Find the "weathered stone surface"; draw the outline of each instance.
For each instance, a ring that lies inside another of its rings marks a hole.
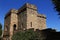
[[[4,23],[5,21],[4,25],[4,29],[3,38],[4,40],[8,39],[11,40],[12,35],[17,31],[22,30],[28,29],[32,28],[42,30],[42,29],[46,29],[46,19],[45,15],[39,14],[38,15],[37,9],[38,8],[34,5],[26,3],[25,5],[18,10],[13,9],[11,10],[9,11],[11,12],[7,12],[9,13],[5,16],[5,20]],[[9,36],[6,36],[7,34],[7,31]],[[4,35],[5,33],[6,35]]]

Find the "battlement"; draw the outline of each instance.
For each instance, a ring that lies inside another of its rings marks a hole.
[[[27,3],[25,4],[20,8],[17,10],[20,12],[26,10],[26,8],[32,9],[37,11],[37,7],[36,6],[32,4]]]
[[[13,13],[18,13],[18,10],[14,9],[11,9],[10,12]]]
[[[32,9],[37,10],[37,7],[36,6],[32,4],[26,3],[27,7],[27,8],[31,8]]]
[[[12,14],[10,13],[18,13],[18,10],[13,9],[9,9],[11,10],[6,14],[5,18],[9,16],[10,15]]]
[[[43,14],[37,14],[37,17],[44,18],[46,19],[46,16]]]

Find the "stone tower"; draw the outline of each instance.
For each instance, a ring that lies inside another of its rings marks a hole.
[[[20,25],[19,27],[21,28],[22,27],[22,29],[24,30],[24,29],[34,28],[37,29],[38,24],[37,24],[37,8],[34,5],[31,4],[28,4],[28,3],[23,6],[22,8],[17,11],[19,12],[19,17],[18,18],[19,19],[19,23],[18,24]],[[20,25],[21,24],[21,25]]]
[[[34,5],[27,3],[21,7],[18,11],[18,15],[19,13],[18,17],[19,15],[18,20],[19,24],[18,22],[19,26],[19,28],[24,30],[25,29],[31,29],[29,28],[40,29],[41,30],[46,28],[46,19],[45,15],[39,14],[37,11],[37,7]]]
[[[7,13],[5,17],[4,28],[4,32],[3,36],[4,38],[2,39],[7,40],[11,39],[11,37],[14,31],[17,31],[15,29],[19,28],[18,27],[18,19],[17,10],[13,9],[11,9],[8,13],[8,15]],[[16,26],[17,26],[17,27],[16,28]]]
[[[40,29],[41,30],[46,29],[46,19],[45,15],[39,14],[37,11],[37,7],[34,5],[27,3],[20,8],[18,10],[12,9],[7,13],[9,14],[6,14],[4,24],[4,28],[3,39],[6,40],[11,40],[12,35],[17,31],[22,30],[33,28],[36,29]]]

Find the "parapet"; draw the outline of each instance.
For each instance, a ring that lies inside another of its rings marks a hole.
[[[27,8],[31,8],[32,9],[37,10],[37,7],[36,6],[32,4],[26,3],[27,7]]]
[[[26,10],[26,8],[29,8],[37,11],[37,7],[34,5],[27,3],[25,3],[22,7],[17,10],[20,12]]]
[[[10,11],[6,14],[5,18],[10,15],[12,14],[10,13],[18,13],[18,10],[14,9],[10,9]]]
[[[37,14],[37,17],[44,18],[46,19],[46,16],[43,14]]]
[[[18,13],[18,10],[14,9],[11,9],[10,12],[13,13]]]

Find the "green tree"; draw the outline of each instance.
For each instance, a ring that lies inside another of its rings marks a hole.
[[[57,12],[58,10],[58,15],[60,15],[60,0],[52,0],[52,1],[55,6],[54,8],[55,8]]]
[[[2,34],[2,24],[0,22],[0,37]]]
[[[36,31],[32,30],[28,29],[30,30],[20,31],[18,32],[12,36],[12,40],[45,40],[45,37],[41,31]]]
[[[2,24],[0,22],[0,40],[1,40],[2,30]]]
[[[24,31],[20,31],[15,34],[12,36],[12,40],[34,40],[36,36],[36,35],[35,31],[31,30],[28,30]]]

